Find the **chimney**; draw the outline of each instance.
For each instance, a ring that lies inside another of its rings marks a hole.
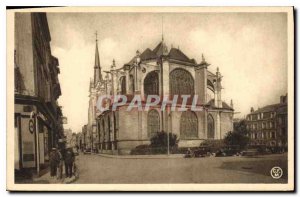
[[[280,95],[280,103],[283,104],[287,102],[287,94],[286,96],[282,95],[281,97]]]
[[[251,109],[251,113],[254,112],[254,108],[252,106]]]

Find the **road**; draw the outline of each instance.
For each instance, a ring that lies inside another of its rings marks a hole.
[[[126,158],[109,158],[97,155],[84,155],[82,154],[76,157],[76,162],[79,167],[80,177],[75,183],[81,184],[98,183],[183,183],[287,183],[287,155],[272,155],[257,157],[253,157],[249,158],[245,157],[217,157],[195,158],[183,159],[185,158],[144,158],[138,159]],[[270,175],[270,171],[273,166],[278,166],[282,168],[284,173],[280,179],[273,179]]]

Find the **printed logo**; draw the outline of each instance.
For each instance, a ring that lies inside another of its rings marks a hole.
[[[270,172],[271,176],[275,179],[277,179],[281,178],[283,174],[283,170],[279,167],[275,166],[277,167],[273,167]]]

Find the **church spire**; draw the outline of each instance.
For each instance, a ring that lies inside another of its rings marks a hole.
[[[96,42],[95,57],[94,73],[94,85],[95,83],[95,86],[98,81],[102,81],[102,77],[100,64],[100,60],[98,46],[98,39],[97,35],[98,37],[97,30],[95,34],[96,36]]]

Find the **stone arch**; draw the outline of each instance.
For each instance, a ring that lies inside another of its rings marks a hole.
[[[215,135],[215,130],[214,119],[212,115],[210,114],[208,114],[207,119],[207,138],[210,139],[214,139]]]
[[[147,124],[148,136],[149,138],[150,136],[150,138],[156,134],[156,133],[160,131],[160,117],[158,111],[154,109],[153,109],[148,112]]]
[[[186,70],[181,68],[177,68],[170,72],[170,95],[194,95],[194,80],[192,75]]]
[[[190,139],[197,138],[198,136],[198,119],[196,113],[192,111],[185,111],[184,113],[183,111],[180,120],[180,138],[183,139]]]
[[[152,71],[150,72],[146,75],[146,76],[144,80],[144,94],[145,96],[150,95],[159,95],[159,76],[157,72],[158,71]]]

